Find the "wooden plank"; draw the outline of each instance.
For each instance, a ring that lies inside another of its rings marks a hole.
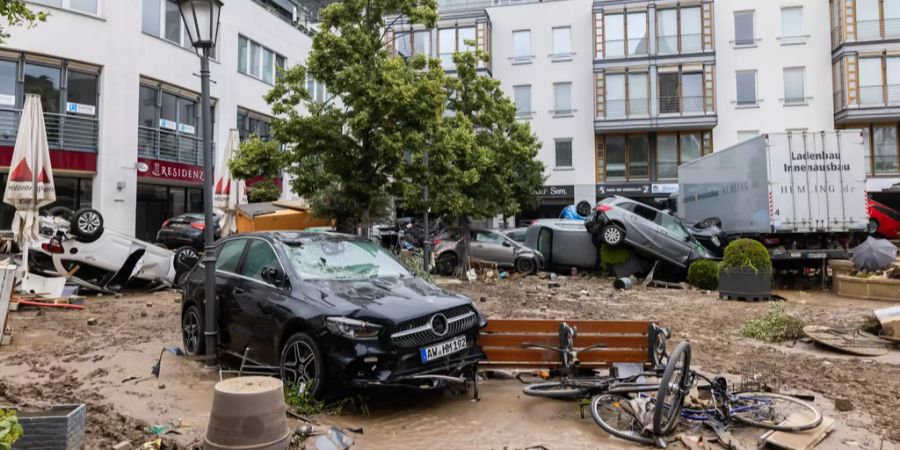
[[[791,433],[779,431],[768,431],[760,437],[760,446],[767,444],[779,448],[789,450],[809,450],[813,448],[827,436],[834,426],[834,419],[829,417],[824,417],[820,425],[808,431]],[[787,421],[794,421],[793,416]]]
[[[522,343],[527,342],[552,346],[559,346],[559,335],[537,335],[515,334],[480,334],[476,343],[483,347],[503,347],[522,348]],[[604,335],[586,335],[578,334],[573,345],[577,348],[582,348],[601,343],[606,344],[608,348],[647,349],[647,337],[631,335],[612,336]]]
[[[556,320],[526,319],[491,319],[481,333],[523,332],[528,333],[557,333],[562,321]],[[565,320],[569,325],[577,328],[579,334],[598,333],[620,333],[647,334],[651,323],[646,321],[602,321],[580,320]]]
[[[510,363],[526,362],[559,363],[560,354],[547,350],[504,348],[495,348],[489,347],[483,349],[489,361],[500,361]],[[626,362],[634,362],[639,363],[646,362],[648,356],[647,351],[635,350],[619,350],[598,349],[579,353],[579,360],[583,362],[603,363]]]

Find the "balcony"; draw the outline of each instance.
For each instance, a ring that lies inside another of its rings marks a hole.
[[[844,91],[834,92],[835,123],[845,123],[859,121],[896,120],[900,113],[900,85],[893,85],[887,85],[859,86],[858,91],[858,101],[854,105],[849,103]]]
[[[648,98],[637,98],[625,100],[606,100],[604,106],[598,110],[595,120],[595,130],[599,132],[701,129],[712,129],[717,123],[717,117],[713,107],[706,107],[706,100],[702,97],[661,97],[655,102]],[[651,106],[656,106],[655,112]]]
[[[98,149],[98,120],[94,118],[64,114],[44,113],[44,118],[49,147],[53,149],[90,152],[96,153]],[[0,145],[14,146],[16,139],[22,111],[17,109],[10,109],[2,108],[0,112]]]
[[[683,34],[679,36],[675,35],[667,36],[657,36],[657,53],[660,55],[671,55],[695,53],[702,52],[702,34]]]
[[[163,129],[138,126],[138,155],[142,157],[194,165],[203,165],[201,139],[196,136]]]

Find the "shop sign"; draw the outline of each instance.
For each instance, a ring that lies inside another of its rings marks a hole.
[[[0,94],[0,105],[9,106],[15,106],[16,102],[16,97],[13,95],[4,94]]]
[[[177,128],[176,122],[165,119],[160,119],[159,122],[159,127],[162,128],[172,130],[176,130]]]
[[[94,116],[96,114],[96,106],[91,105],[67,102],[67,112]]]
[[[678,183],[654,183],[652,186],[652,194],[672,194],[678,192]]]
[[[194,134],[195,132],[195,127],[187,124],[183,124],[179,123],[178,126],[178,131],[183,133],[190,134]]]
[[[143,158],[138,158],[138,176],[142,177],[181,181],[199,184],[203,182],[203,167],[173,162]],[[147,169],[142,171],[139,169]]]
[[[549,186],[544,186],[541,192],[541,196],[547,198],[566,198],[574,196],[574,185],[551,185]]]
[[[603,184],[598,184],[596,188],[598,196],[619,195],[627,196],[642,195],[650,195],[652,190],[650,183],[605,183]]]

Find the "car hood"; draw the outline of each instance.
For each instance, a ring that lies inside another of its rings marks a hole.
[[[391,277],[362,280],[309,280],[304,283],[311,288],[306,295],[316,297],[315,300],[325,303],[334,308],[338,314],[365,320],[374,320],[380,323],[396,324],[400,322],[462,305],[471,305],[471,301],[465,296],[448,293],[417,277]]]

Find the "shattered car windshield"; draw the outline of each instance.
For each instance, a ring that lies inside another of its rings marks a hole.
[[[284,247],[289,260],[297,273],[304,279],[323,280],[362,279],[406,276],[410,275],[407,269],[376,243],[361,241],[345,241],[316,240],[299,243],[286,243]]]

